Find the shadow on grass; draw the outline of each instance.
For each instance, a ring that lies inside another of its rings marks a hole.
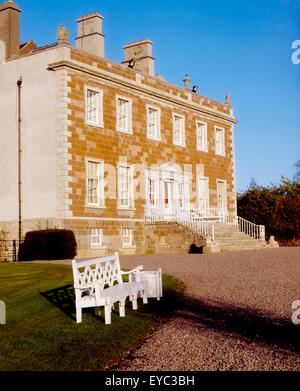
[[[75,294],[73,285],[67,285],[55,289],[44,292],[40,292],[40,295],[71,319],[76,321],[75,310]],[[164,292],[164,298],[159,302],[155,299],[149,299],[149,304],[143,305],[140,298],[138,302],[139,306],[138,312],[145,314],[153,314],[162,320],[167,319],[173,314],[177,306],[177,296],[175,291],[167,291]],[[100,317],[96,316],[94,308],[87,308],[82,311],[90,314],[103,323],[105,322],[103,316]],[[126,302],[126,308],[129,312],[132,308],[132,305],[128,299]],[[118,305],[116,304],[113,313],[118,314]],[[102,316],[103,314],[103,307],[102,310]]]
[[[253,342],[274,347],[274,349],[281,348],[300,354],[300,340],[299,335],[300,329],[292,323],[290,319],[273,316],[275,314],[267,313],[250,308],[245,308],[220,302],[201,300],[189,297],[185,297],[180,300],[176,313],[176,317],[181,317],[185,319],[189,319],[195,327],[217,331],[230,337],[243,340],[247,342]]]
[[[62,287],[47,291],[48,292],[40,292],[40,295],[47,300],[65,314],[73,320],[76,320],[75,315],[75,300],[74,287],[71,285],[67,285]]]

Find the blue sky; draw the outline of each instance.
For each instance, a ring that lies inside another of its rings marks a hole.
[[[70,31],[72,44],[76,34],[76,19],[82,15],[98,10],[104,17],[104,30],[106,37],[106,57],[120,63],[123,58],[122,46],[131,41],[147,37],[154,41],[154,54],[156,58],[156,73],[164,76],[168,81],[181,86],[184,75],[188,73],[192,80],[192,84],[198,85],[200,94],[223,102],[227,91],[231,93],[236,117],[239,121],[236,131],[237,183],[238,190],[245,190],[253,176],[261,186],[279,182],[281,175],[292,177],[295,173],[294,164],[300,157],[300,65],[293,65],[291,61],[292,50],[291,45],[294,40],[300,40],[300,0],[151,0],[103,0],[99,1],[61,0],[41,1],[17,0],[23,11],[21,32],[22,40],[33,39],[39,46],[56,41],[56,29],[62,22]]]

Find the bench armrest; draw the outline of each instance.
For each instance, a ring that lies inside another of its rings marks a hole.
[[[139,265],[141,266],[139,266],[134,269],[127,272],[121,270],[121,274],[124,275],[128,275],[139,272],[143,270],[143,266]]]
[[[76,285],[75,283],[74,288],[75,289],[77,289],[81,291],[85,291],[90,289],[94,289],[96,287],[97,283],[92,283],[94,284],[80,285]]]

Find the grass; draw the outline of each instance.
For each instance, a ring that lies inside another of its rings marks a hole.
[[[73,281],[71,267],[62,265],[16,264],[0,263],[0,299],[6,302],[7,320],[7,325],[0,325],[0,370],[15,371],[50,371],[103,370],[125,352],[132,349],[138,344],[165,319],[171,316],[176,300],[176,293],[182,289],[181,282],[169,276],[163,276],[164,296],[161,302],[151,299],[148,305],[143,305],[139,300],[139,311],[132,311],[130,307],[126,307],[126,317],[121,319],[117,313],[113,313],[111,326],[104,325],[103,310],[101,318],[95,316],[92,308],[83,311],[83,324],[77,325],[75,320]]]

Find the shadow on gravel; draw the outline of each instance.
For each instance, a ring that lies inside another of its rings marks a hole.
[[[197,300],[186,296],[180,303],[175,315],[192,321],[196,327],[214,330],[229,335],[233,338],[238,338],[250,342],[256,342],[273,346],[274,349],[279,348],[289,350],[300,354],[300,328],[292,324],[290,319],[275,317],[268,313],[249,308],[244,308],[226,304],[226,303]]]

